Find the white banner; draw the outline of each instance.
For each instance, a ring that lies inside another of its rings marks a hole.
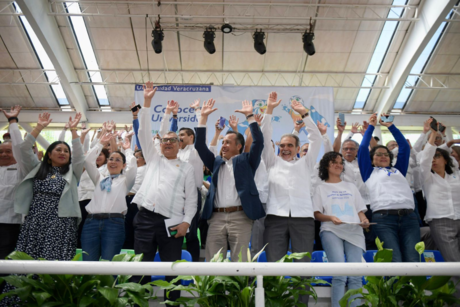
[[[334,141],[334,116],[333,89],[326,87],[268,87],[198,86],[164,85],[158,88],[150,108],[152,133],[157,134],[167,101],[172,100],[179,102],[180,106],[178,114],[178,125],[179,129],[183,127],[195,128],[198,123],[193,109],[188,106],[197,98],[201,101],[213,98],[216,102],[215,107],[219,109],[208,117],[207,140],[211,140],[215,132],[214,125],[220,116],[225,117],[227,126],[229,115],[235,115],[239,118],[238,131],[243,134],[248,127],[248,123],[243,114],[233,112],[241,107],[241,101],[246,100],[252,101],[254,108],[254,114],[263,114],[266,109],[266,100],[271,91],[277,92],[281,103],[275,110],[272,118],[273,132],[272,141],[278,142],[283,134],[292,132],[294,126],[293,122],[300,117],[297,113],[290,108],[291,101],[296,100],[302,103],[309,111],[311,117],[315,123],[319,121],[328,126],[328,134],[331,140]],[[135,85],[135,103],[143,106],[143,85]],[[301,144],[308,143],[307,131],[303,128],[299,136]]]

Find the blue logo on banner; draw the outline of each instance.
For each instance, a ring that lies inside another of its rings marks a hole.
[[[211,92],[211,86],[193,86],[173,85],[161,85],[163,86],[158,86],[158,91],[173,92]],[[143,85],[139,84],[138,83],[135,87],[135,91],[143,91]]]

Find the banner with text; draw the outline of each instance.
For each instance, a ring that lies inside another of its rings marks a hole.
[[[195,128],[198,124],[194,109],[188,106],[197,98],[201,101],[213,98],[216,102],[215,107],[219,109],[208,117],[207,140],[211,140],[215,132],[214,125],[220,116],[225,117],[227,126],[229,115],[235,115],[239,118],[238,131],[243,134],[248,128],[248,123],[242,114],[233,112],[241,108],[243,99],[251,101],[254,107],[254,114],[264,114],[266,107],[266,101],[270,92],[275,90],[278,94],[278,99],[282,100],[280,105],[275,109],[272,117],[273,131],[272,141],[278,142],[283,134],[292,132],[294,121],[301,117],[290,107],[291,101],[296,100],[302,103],[309,111],[311,117],[315,123],[319,121],[328,126],[328,134],[332,142],[334,138],[334,116],[333,89],[326,87],[259,87],[207,86],[161,85],[158,89],[152,102],[150,110],[151,116],[151,127],[153,135],[158,132],[167,101],[172,100],[179,102],[178,123],[179,129],[183,127]],[[135,85],[135,103],[143,106],[143,85]],[[308,143],[308,132],[303,128],[299,135],[301,144]],[[225,129],[222,134],[226,133]]]

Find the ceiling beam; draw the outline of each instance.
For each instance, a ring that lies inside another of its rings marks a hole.
[[[425,0],[423,6],[419,11],[420,15],[418,21],[414,22],[405,42],[391,70],[386,84],[389,88],[383,91],[380,101],[373,110],[379,114],[389,110],[393,107],[413,66],[441,24],[445,19],[449,12],[455,5],[458,0]]]
[[[56,21],[55,17],[48,15],[49,11],[49,4],[47,0],[16,0],[17,3],[37,36],[50,59],[58,75],[62,87],[70,104],[73,105],[78,112],[82,113],[82,122],[87,120],[86,114],[87,104],[81,85],[73,83],[79,81],[78,76],[75,70],[66,46]]]

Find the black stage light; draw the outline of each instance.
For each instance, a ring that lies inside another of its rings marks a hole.
[[[303,41],[304,45],[303,47],[305,52],[310,56],[314,55],[315,53],[315,48],[313,43],[314,37],[314,33],[310,33],[306,32],[303,35]]]
[[[231,25],[227,23],[223,25],[222,24],[221,31],[226,34],[231,33],[233,29]]]
[[[215,33],[215,29],[213,26],[208,26],[203,34],[204,42],[204,47],[207,52],[211,54],[213,54],[217,51],[216,50],[214,43]]]
[[[151,34],[153,38],[152,43],[151,43],[154,50],[156,54],[160,54],[162,51],[162,42],[164,38],[163,30],[159,27],[155,27],[154,31],[153,29]]]
[[[262,30],[258,31],[256,30],[253,35],[254,41],[254,48],[258,53],[262,55],[266,53],[266,47],[264,42],[265,36],[265,34]]]

